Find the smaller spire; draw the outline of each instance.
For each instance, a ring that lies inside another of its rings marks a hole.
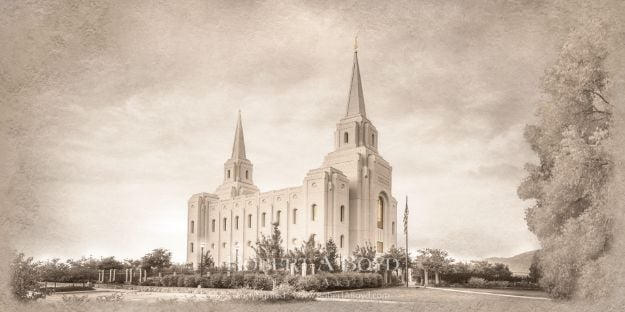
[[[357,34],[354,39],[354,52],[358,53],[357,52],[358,46],[358,40],[357,42],[358,36]]]
[[[246,159],[245,145],[242,124],[241,115],[241,111],[239,108],[237,122],[235,133],[235,136],[232,151],[232,155],[231,159]]]

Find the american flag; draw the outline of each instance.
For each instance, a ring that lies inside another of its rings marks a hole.
[[[404,233],[407,237],[408,233],[408,205],[407,200],[408,202],[408,198],[406,195],[406,203],[405,208],[403,221],[404,225]]]

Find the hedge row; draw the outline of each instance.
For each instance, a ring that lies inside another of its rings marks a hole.
[[[247,288],[259,290],[272,290],[275,281],[276,285],[284,284],[295,287],[296,290],[311,291],[318,291],[348,289],[382,287],[384,284],[382,275],[375,273],[357,273],[353,272],[341,273],[321,273],[304,277],[297,275],[277,275],[271,276],[260,273],[248,272],[236,272],[229,275],[225,273],[216,273],[209,276],[201,277],[197,275],[170,275],[160,278],[150,279],[146,282],[141,283],[141,285],[152,286],[175,287],[196,287],[200,286],[203,288]]]

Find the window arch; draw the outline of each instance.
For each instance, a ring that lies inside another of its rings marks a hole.
[[[238,230],[239,228],[239,216],[236,216],[235,219],[235,229]]]
[[[377,219],[376,217],[377,223],[377,228],[380,229],[384,229],[384,215],[385,205],[384,198],[381,196],[378,197],[376,213]]]
[[[344,132],[343,139],[344,143],[349,143],[349,134],[348,132]]]
[[[293,209],[293,217],[292,215],[293,221],[292,220],[293,224],[297,224],[297,210],[299,209]]]
[[[340,210],[340,221],[341,223],[344,222],[345,212],[345,206],[343,205],[341,205]]]
[[[371,137],[371,144],[374,145],[375,145],[375,134],[372,134]]]
[[[193,253],[194,251],[194,244],[192,241],[190,244],[190,252]]]
[[[229,168],[227,171],[227,177],[229,180],[231,176],[231,172]]]
[[[245,172],[245,179],[248,180],[249,178],[249,172],[247,169]]]
[[[264,227],[265,227],[266,223],[266,214],[264,211],[261,216],[261,226]]]
[[[279,226],[280,223],[281,217],[281,212],[279,209],[276,213],[276,222]]]
[[[344,246],[344,235],[342,235],[341,234],[339,243],[340,248],[343,248]]]
[[[317,205],[315,204],[313,204],[311,208],[311,219],[312,221],[316,221],[317,215]]]
[[[212,219],[211,224],[211,231],[214,232],[215,232],[216,222],[216,220],[214,219]]]
[[[251,228],[252,226],[252,214],[248,214],[248,228]]]
[[[227,231],[227,218],[223,218],[223,231]]]
[[[194,226],[195,224],[193,219],[190,224],[190,233],[194,233]]]
[[[395,222],[392,222],[392,234],[396,234],[396,227]]]

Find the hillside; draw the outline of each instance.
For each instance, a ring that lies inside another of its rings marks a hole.
[[[506,258],[500,257],[496,257],[486,258],[485,260],[492,263],[502,263],[508,265],[509,269],[516,275],[522,275],[529,274],[529,268],[532,262],[532,259],[536,251],[537,250],[530,251]]]

